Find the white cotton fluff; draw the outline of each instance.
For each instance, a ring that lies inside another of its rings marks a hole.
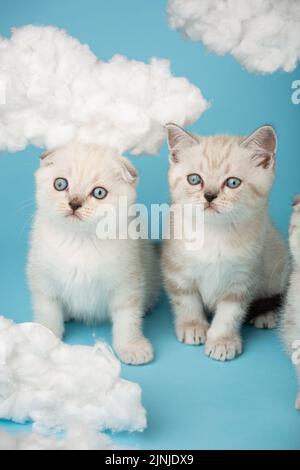
[[[251,72],[264,73],[272,73],[280,69],[290,73],[295,69],[300,58],[300,0],[294,0],[169,0],[168,10],[171,27],[182,32],[190,39],[194,41],[201,41],[206,47],[220,55],[230,53],[246,68]]]
[[[95,347],[65,344],[46,328],[38,324],[32,323],[15,324],[4,317],[0,317],[0,417],[22,423],[32,419],[34,431],[67,430],[72,422],[78,422],[92,430],[133,431],[142,431],[146,426],[146,413],[141,403],[141,390],[138,385],[120,378],[120,363],[104,343],[97,343]]]
[[[180,125],[193,123],[205,111],[208,105],[197,87],[189,83],[187,79],[172,76],[168,60],[152,58],[149,64],[128,59],[124,56],[116,55],[108,62],[99,61],[88,47],[61,30],[54,27],[37,27],[29,25],[14,30],[10,40],[0,36],[0,83],[2,92],[0,98],[0,150],[17,151],[23,149],[29,144],[52,149],[65,144],[75,139],[85,143],[93,143],[115,148],[120,152],[130,151],[134,154],[146,153],[153,154],[157,153],[165,138],[164,124],[173,120]]]
[[[35,433],[17,433],[15,436],[4,431],[0,430],[0,450],[116,450],[120,448],[114,444],[109,437],[101,433],[82,428],[76,428],[69,431],[65,437],[60,438],[56,436],[47,435],[43,435]]]

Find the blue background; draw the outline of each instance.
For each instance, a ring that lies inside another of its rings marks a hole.
[[[283,352],[276,331],[258,331],[248,327],[244,329],[245,349],[243,356],[229,363],[223,364],[206,359],[202,347],[190,347],[178,344],[173,333],[170,309],[164,295],[160,305],[146,320],[146,332],[157,350],[155,363],[141,367],[123,367],[123,376],[140,383],[143,389],[143,401],[148,411],[149,425],[145,433],[116,435],[115,440],[131,447],[154,449],[300,449],[300,413],[295,412],[296,381],[291,364]],[[90,46],[97,56],[105,60],[118,52],[130,58],[147,61],[152,55],[171,59],[173,73],[187,78],[199,87],[212,106],[191,129],[202,134],[228,133],[247,134],[262,124],[271,123],[276,127],[279,137],[278,174],[271,200],[271,212],[278,227],[286,236],[292,196],[300,191],[300,135],[299,131],[300,107],[291,103],[292,81],[300,78],[300,67],[291,74],[277,73],[270,76],[259,76],[247,73],[231,56],[221,57],[208,53],[200,44],[186,41],[176,32],[168,29],[165,0],[43,0],[1,0],[0,35],[9,36],[11,27],[28,24],[45,25],[56,25]],[[29,293],[26,285],[25,270],[29,231],[34,209],[34,171],[38,165],[39,150],[34,147],[17,154],[1,153],[0,158],[0,195],[1,205],[0,260],[0,313],[20,322],[30,320],[32,316]],[[147,204],[168,202],[167,174],[167,150],[165,146],[158,157],[138,157],[132,158],[141,174],[139,201]],[[107,324],[93,329],[80,325],[70,325],[67,330],[67,341],[73,343],[92,344],[94,330],[99,338],[111,341],[111,328]],[[0,427],[15,431],[24,427],[0,421]]]

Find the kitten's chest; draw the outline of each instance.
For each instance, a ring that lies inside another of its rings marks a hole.
[[[75,238],[63,239],[58,242],[53,240],[48,245],[45,262],[47,266],[47,270],[50,281],[55,286],[55,290],[60,296],[63,302],[72,313],[76,317],[92,318],[102,312],[106,315],[108,302],[109,297],[118,283],[118,257],[109,244],[104,243],[102,245],[92,240],[88,240],[74,237]]]
[[[99,282],[103,282],[109,277],[108,266],[113,270],[114,258],[109,247],[101,247],[89,240],[75,240],[62,241],[60,245],[52,245],[52,250],[49,249],[49,257],[48,261],[53,277],[65,283],[67,279],[75,284],[87,284],[93,281]]]
[[[251,274],[253,267],[254,261],[252,252],[243,247],[233,246],[220,237],[207,237],[203,245],[202,249],[190,255],[190,267],[192,275],[198,285],[205,304],[214,309],[216,301],[228,293],[239,290],[239,288],[243,288],[251,283]]]

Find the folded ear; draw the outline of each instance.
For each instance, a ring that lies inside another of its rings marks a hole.
[[[51,150],[44,152],[40,157],[40,165],[41,167],[45,167],[48,166],[53,165],[53,161],[51,158],[51,157],[54,153],[54,151],[52,150]]]
[[[124,157],[120,157],[121,165],[121,169],[122,177],[126,182],[130,184],[134,184],[137,180],[138,176],[138,172],[137,171],[130,161]]]
[[[275,155],[277,150],[277,136],[275,131],[273,127],[269,125],[266,125],[261,127],[245,139],[240,143],[241,146],[250,150],[253,151],[253,159],[257,160],[257,166],[261,166],[266,169],[273,167],[275,159]]]
[[[293,205],[294,207],[300,205],[300,195],[298,195],[294,198]]]
[[[170,152],[170,158],[173,163],[178,162],[178,152],[183,149],[199,144],[198,138],[194,135],[186,131],[178,125],[171,123],[165,125],[167,131],[168,145]]]

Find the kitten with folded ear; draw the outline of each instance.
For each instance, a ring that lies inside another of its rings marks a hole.
[[[137,177],[137,172],[129,161],[112,150],[94,145],[73,143],[42,156],[41,165],[36,174],[37,198],[37,211],[33,227],[28,265],[29,282],[32,293],[35,320],[52,330],[57,336],[62,337],[64,332],[64,322],[71,319],[92,323],[110,319],[113,324],[113,347],[122,361],[129,364],[140,364],[150,362],[153,357],[153,348],[142,332],[143,313],[151,307],[158,295],[158,265],[152,245],[147,240],[117,239],[100,239],[96,234],[103,203],[119,209],[119,197],[127,197],[128,207],[135,202]]]
[[[295,364],[298,377],[299,386],[299,390],[296,402],[296,408],[300,411],[300,196],[297,196],[294,201],[294,210],[291,221],[289,235],[290,249],[292,256],[292,272],[287,297],[283,311],[283,315],[281,325],[281,332],[287,350],[291,357],[295,359]]]
[[[275,175],[275,157],[277,146],[277,135],[271,126],[263,126],[247,137],[225,136],[204,137],[192,134],[173,124],[167,124],[170,155],[169,178],[170,191],[173,204],[198,206],[203,216],[204,239],[202,246],[195,251],[187,249],[186,240],[172,238],[163,242],[162,267],[165,285],[173,307],[177,339],[188,344],[205,344],[205,352],[211,358],[223,361],[232,359],[242,352],[241,326],[245,320],[250,304],[255,300],[283,293],[286,289],[289,269],[286,245],[277,230],[273,227],[268,212],[268,201]],[[254,319],[255,326],[259,328],[273,328],[277,324],[278,312],[269,312]],[[208,320],[208,311],[213,315],[211,325]]]

